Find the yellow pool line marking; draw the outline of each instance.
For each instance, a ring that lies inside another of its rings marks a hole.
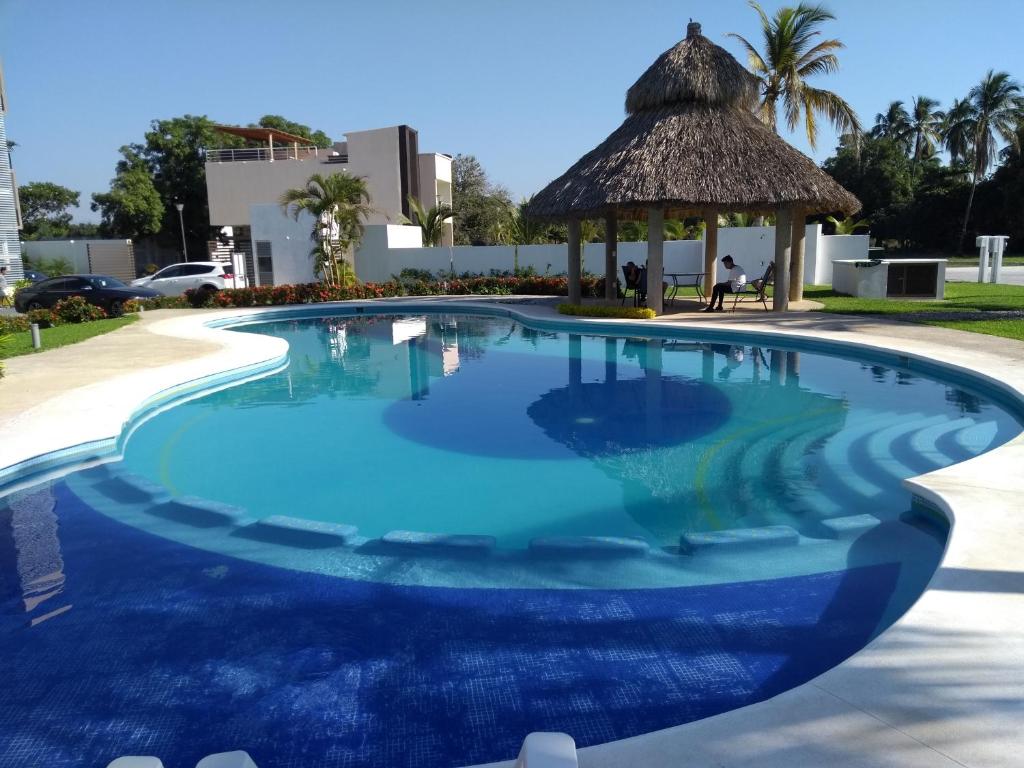
[[[188,430],[192,428],[195,424],[209,417],[209,413],[201,412],[181,425],[166,441],[161,450],[158,462],[158,470],[160,481],[173,495],[180,495],[180,490],[172,483],[170,472],[171,458],[170,454],[172,450]]]
[[[706,477],[711,461],[719,450],[743,435],[786,424],[836,412],[842,412],[842,408],[824,408],[819,410],[765,422],[738,430],[724,437],[709,448],[698,464],[695,474],[694,486],[697,494],[699,509],[717,529],[720,525],[720,521],[706,493],[705,484]]]

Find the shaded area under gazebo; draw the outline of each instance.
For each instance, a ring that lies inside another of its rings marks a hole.
[[[604,218],[606,234],[605,284],[607,300],[615,299],[618,273],[616,246],[618,221],[644,220],[648,221],[648,306],[659,314],[663,312],[664,239],[663,224],[666,217],[701,216],[705,221],[704,287],[709,296],[715,279],[719,213],[740,212],[776,215],[774,311],[786,311],[790,300],[802,299],[805,216],[820,213],[852,213],[860,209],[860,202],[809,159],[778,136],[754,115],[759,83],[732,55],[703,36],[699,24],[690,22],[686,39],[661,55],[626,93],[627,119],[614,133],[531,199],[529,214],[544,220],[567,220],[569,235],[569,302],[581,303],[581,220]]]

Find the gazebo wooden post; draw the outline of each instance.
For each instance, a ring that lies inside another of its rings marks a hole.
[[[708,209],[704,214],[705,226],[704,259],[704,292],[709,303],[715,281],[718,247],[718,216],[717,211]]]
[[[788,308],[789,298],[791,242],[792,234],[792,210],[781,206],[776,212],[775,239],[775,280],[773,298],[773,312],[785,312]]]
[[[788,295],[790,301],[802,301],[803,295],[806,230],[806,215],[802,209],[793,209],[790,281]]]
[[[664,245],[664,211],[660,208],[648,208],[648,247],[647,270],[647,307],[652,310],[658,315],[662,315],[664,294],[663,284],[664,266],[663,259]]]
[[[573,304],[581,304],[581,225],[579,219],[569,219],[568,224],[568,264],[567,268],[568,282],[568,303]]]
[[[605,300],[613,301],[618,298],[617,283],[618,268],[617,263],[617,215],[614,210],[606,215],[605,224]]]

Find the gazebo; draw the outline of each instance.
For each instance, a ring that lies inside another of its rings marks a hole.
[[[805,216],[817,213],[853,213],[861,208],[859,201],[808,158],[777,135],[754,115],[760,83],[730,54],[701,35],[701,24],[690,22],[685,39],[661,55],[626,93],[626,120],[607,139],[533,197],[528,211],[539,219],[568,221],[569,235],[569,302],[579,304],[581,261],[580,220],[604,218],[606,225],[606,298],[615,299],[617,271],[616,246],[618,221],[645,219],[648,223],[648,306],[658,313],[663,311],[663,225],[665,217],[701,216],[706,221],[704,275],[708,296],[715,277],[719,213],[742,212],[776,215],[774,311],[786,311],[790,300],[802,299]]]

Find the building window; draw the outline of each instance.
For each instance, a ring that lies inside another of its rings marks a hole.
[[[255,241],[255,252],[257,263],[257,279],[258,285],[274,285],[274,280],[272,254],[272,245],[271,241]]]

